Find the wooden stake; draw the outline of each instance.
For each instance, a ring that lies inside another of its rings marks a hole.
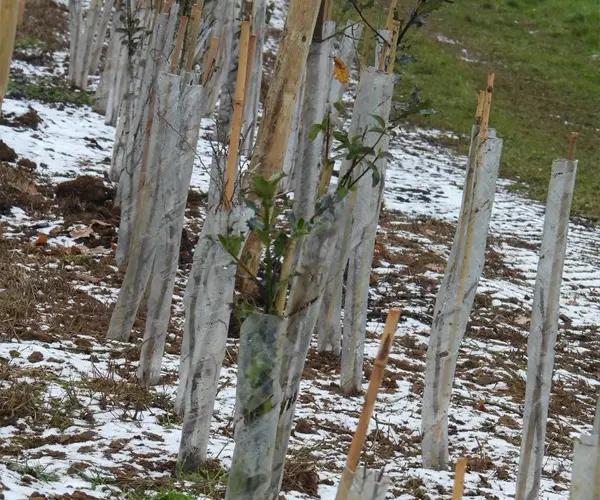
[[[463,496],[464,490],[464,481],[468,460],[466,457],[463,457],[458,460],[456,464],[454,486],[452,500],[461,500]]]
[[[387,29],[391,31],[393,27],[393,23],[395,20],[395,12],[397,7],[398,1],[399,0],[391,0],[388,12],[388,14],[386,22],[386,29]]]
[[[238,159],[240,138],[242,125],[248,64],[248,60],[253,56],[249,52],[251,24],[251,20],[245,20],[241,22],[240,39],[240,54],[237,73],[236,86],[233,102],[233,112],[228,155],[225,175],[224,194],[224,204],[227,209],[231,208],[231,204],[233,199],[235,181],[237,173],[237,163]]]
[[[3,100],[6,93],[10,71],[10,67],[15,38],[19,7],[18,0],[0,0],[0,115]]]
[[[186,41],[184,53],[181,60],[184,61],[185,69],[186,72],[190,72],[192,69],[194,61],[196,41],[197,41],[200,30],[202,17],[203,6],[204,2],[200,1],[192,7],[190,18],[191,22]]]
[[[400,33],[400,21],[394,20],[392,23],[392,30],[391,45],[386,63],[388,73],[391,74],[394,72],[395,61],[396,57],[398,40]]]
[[[393,342],[395,333],[400,316],[400,309],[391,309],[388,313],[384,330],[380,342],[380,347],[372,371],[363,407],[356,430],[353,437],[348,454],[347,459],[336,498],[336,500],[346,500],[353,480],[353,476],[357,469],[364,444],[369,423],[373,413],[376,399],[384,374]]]
[[[210,41],[208,49],[206,52],[205,57],[203,63],[203,71],[202,84],[205,85],[208,81],[212,75],[216,58],[218,51],[220,42],[220,38],[216,36],[212,36]]]
[[[391,309],[388,313],[383,333],[380,342],[380,347],[372,371],[367,392],[365,397],[365,401],[347,458],[346,466],[354,473],[358,466],[362,449],[364,444],[369,423],[373,413],[378,392],[384,375],[384,371],[388,361],[400,315],[400,309]]]
[[[485,140],[488,138],[488,134],[489,118],[490,114],[492,97],[494,85],[495,75],[494,73],[489,73],[488,77],[487,86],[485,93],[485,98],[484,103],[482,109],[482,114],[480,130],[479,137],[480,135],[481,140]]]
[[[171,73],[177,73],[178,68],[182,49],[186,31],[188,20],[188,16],[181,16],[179,21],[179,25],[176,40],[175,47],[172,55],[170,69]]]
[[[570,162],[574,160],[575,150],[575,145],[578,138],[580,134],[577,132],[572,132],[569,134],[568,143],[568,151],[567,158]]]
[[[18,27],[22,26],[24,19],[25,6],[26,0],[19,0],[19,5],[17,23],[17,27]]]
[[[173,4],[173,1],[175,0],[164,0],[162,12],[165,13],[169,13]]]
[[[256,51],[257,41],[257,35],[251,33],[250,37],[248,51],[249,57],[248,55],[248,60],[246,72],[246,77],[245,88],[247,93],[250,86],[250,78],[252,78],[252,74],[254,67]],[[247,95],[245,95],[244,99],[246,102]]]
[[[477,108],[475,116],[476,122],[477,124],[481,124],[481,122],[483,114],[483,109],[485,101],[485,96],[486,94],[484,90],[480,90],[478,94],[477,101]]]

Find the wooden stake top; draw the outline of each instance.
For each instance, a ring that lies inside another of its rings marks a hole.
[[[579,132],[572,131],[574,132],[570,132],[568,139],[568,151],[567,158],[570,162],[574,160],[575,150],[575,145],[578,138],[580,134],[579,135]]]
[[[482,140],[486,140],[488,136],[489,119],[490,115],[492,98],[494,88],[495,74],[489,72],[487,80],[487,86],[483,98],[483,102],[480,109],[479,102],[478,105],[478,113],[481,112],[480,127],[479,135]],[[481,92],[479,97],[481,100]]]

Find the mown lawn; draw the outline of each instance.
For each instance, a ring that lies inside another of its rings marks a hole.
[[[580,131],[577,147],[579,170],[573,212],[600,221],[600,0],[501,0],[493,1],[455,0],[432,14],[423,28],[411,31],[406,41],[410,44],[408,52],[417,59],[409,65],[397,65],[402,78],[398,88],[398,99],[404,99],[417,86],[436,112],[431,116],[411,116],[412,123],[458,132],[461,138],[455,146],[462,152],[466,151],[468,134],[475,110],[477,90],[484,87],[487,72],[496,72],[496,85],[491,122],[505,140],[501,175],[519,180],[518,187],[537,199],[545,199],[552,159],[566,156],[568,132]],[[382,22],[387,0],[383,0],[368,12],[375,23]]]

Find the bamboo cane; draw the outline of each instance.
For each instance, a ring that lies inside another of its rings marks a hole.
[[[454,486],[452,500],[461,500],[463,496],[464,490],[464,481],[466,469],[469,460],[465,457],[463,457],[458,460],[456,464]]]
[[[351,486],[354,474],[358,466],[362,449],[365,441],[369,423],[373,413],[377,396],[384,374],[393,342],[395,333],[400,316],[400,310],[396,309],[391,309],[388,313],[383,334],[381,338],[379,351],[375,360],[368,387],[363,407],[356,430],[351,443],[347,458],[346,465],[344,469],[338,490],[336,500],[346,500]]]
[[[239,147],[243,116],[248,61],[253,54],[249,53],[251,24],[251,20],[245,20],[241,22],[240,41],[240,52],[235,93],[233,103],[233,113],[228,155],[226,167],[224,189],[224,204],[227,209],[230,209],[233,198],[235,181],[237,173],[237,163],[239,152]]]
[[[195,46],[200,30],[204,2],[200,1],[192,7],[190,18],[191,21],[185,46],[184,55],[183,53],[182,61],[184,61],[186,73],[192,71],[195,53]]]
[[[487,87],[485,93],[485,98],[483,103],[482,112],[481,124],[479,133],[481,140],[486,140],[488,136],[489,119],[491,108],[491,104],[494,85],[495,75],[494,73],[488,73]]]
[[[188,16],[181,16],[180,19],[179,26],[174,49],[171,61],[170,69],[171,73],[176,73],[179,66],[179,63],[186,31],[188,20]]]
[[[2,0],[0,3],[0,115],[3,100],[6,93],[10,71],[10,67],[15,38],[19,7],[18,0]]]

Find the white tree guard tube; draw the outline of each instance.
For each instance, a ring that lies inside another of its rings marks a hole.
[[[179,238],[180,234],[165,235],[160,232],[174,230],[181,221],[174,222],[170,220],[177,214],[183,215],[184,208],[177,204],[177,200],[185,200],[185,195],[178,190],[188,190],[177,183],[188,181],[192,174],[185,171],[179,182],[175,171],[191,169],[199,127],[198,118],[200,111],[200,87],[186,88],[181,83],[181,76],[162,74],[158,79],[156,106],[150,132],[147,165],[137,198],[137,216],[130,257],[125,276],[111,320],[107,337],[111,339],[125,340],[129,338],[136,314],[145,292],[154,264],[157,246],[164,236],[169,239]],[[152,332],[157,325],[153,323],[145,333]],[[185,90],[181,100],[180,95],[182,86]],[[158,270],[164,272],[164,268],[159,264]],[[162,324],[166,320],[162,317],[158,322]],[[153,296],[158,301],[156,289]],[[168,307],[166,312],[168,324]],[[162,251],[168,250],[163,246]]]
[[[232,50],[235,14],[235,0],[216,0],[217,2],[214,8],[215,22],[212,29],[212,36],[217,36],[220,40],[218,53],[214,71],[212,75],[206,83],[205,88],[206,96],[203,114],[211,114],[215,108],[216,103],[227,77],[227,71],[230,66],[230,61],[232,57]]]
[[[92,0],[86,12],[85,21],[83,22],[81,0],[70,0],[69,4],[70,14],[70,27],[71,31],[70,48],[69,77],[72,84],[84,90],[88,87],[88,75],[96,70],[106,34],[109,19],[112,12],[113,0],[107,0],[100,5],[100,0]]]
[[[390,478],[383,475],[382,471],[369,470],[364,467],[360,467],[353,475],[353,480],[346,500],[384,500],[390,485]]]
[[[422,447],[424,467],[445,471],[448,458],[448,412],[454,375],[459,349],[473,304],[477,287],[484,264],[486,243],[502,149],[502,142],[493,129],[489,129],[489,138],[481,142],[474,127],[472,137],[461,209],[450,255],[443,280],[437,295],[427,355],[422,413],[422,426],[423,438]]]
[[[119,124],[113,157],[113,174],[118,177],[118,198],[121,214],[118,236],[118,244],[115,257],[118,265],[124,268],[128,261],[134,228],[138,225],[137,214],[138,197],[145,177],[149,145],[148,140],[155,108],[156,84],[159,73],[166,63],[172,46],[177,18],[177,4],[174,4],[170,14],[160,14],[158,19],[149,48],[149,56],[145,59],[139,80],[141,85],[135,86],[135,75],[130,85],[128,100],[130,106],[123,106],[123,125]]]
[[[342,61],[349,70],[351,67],[356,55],[359,42],[362,35],[363,27],[363,23],[348,23],[343,32],[337,53],[337,57]],[[329,91],[328,102],[331,112],[331,119],[333,124],[340,125],[337,111],[333,105],[342,98],[347,86],[348,85],[336,79],[333,79]]]
[[[184,329],[176,409],[184,418],[178,460],[178,464],[186,471],[196,470],[206,459],[210,427],[221,367],[225,354],[227,334],[231,315],[235,282],[236,265],[217,239],[219,235],[241,235],[247,233],[247,222],[251,214],[248,210],[237,207],[230,212],[222,210],[208,214],[194,254],[194,261],[185,296],[186,319]]]
[[[271,483],[272,463],[275,448],[275,441],[281,402],[280,370],[282,339],[285,334],[286,320],[277,316],[262,314],[253,314],[246,319],[241,326],[236,397],[235,447],[229,476],[226,500],[266,500]]]
[[[281,383],[283,398],[277,428],[277,439],[273,462],[273,472],[270,493],[264,498],[277,500],[283,477],[283,469],[303,370],[324,290],[327,272],[335,257],[335,242],[339,237],[342,215],[347,209],[347,200],[333,201],[334,197],[328,197],[324,200],[329,206],[315,218],[315,224],[309,235],[305,237],[301,243],[298,265],[296,269],[297,275],[292,281],[286,311],[288,322],[284,342],[281,367]]]
[[[577,161],[557,160],[553,163],[547,201],[543,236],[534,294],[530,332],[528,339],[528,365],[523,424],[524,428],[521,451],[516,493],[516,500],[534,499],[538,497],[543,462],[545,437],[559,317],[560,301],[560,292],[567,241],[569,218],[577,168]]]
[[[310,48],[307,62],[302,105],[302,125],[299,130],[297,150],[296,168],[301,169],[293,178],[294,186],[294,201],[293,210],[297,219],[310,220],[314,214],[317,191],[322,164],[323,134],[319,133],[312,141],[309,136],[313,125],[322,123],[326,115],[327,102],[333,74],[333,63],[332,59],[333,39],[336,24],[332,21],[325,21],[322,28],[322,40],[313,41]]]
[[[342,293],[345,272],[353,244],[358,244],[357,235],[365,228],[368,221],[363,219],[373,219],[373,211],[378,202],[375,198],[375,192],[382,188],[385,168],[385,158],[377,160],[382,185],[373,190],[371,174],[366,174],[357,185],[360,195],[356,191],[351,194],[350,210],[345,214],[343,222],[344,229],[339,240],[336,244],[336,260],[329,274],[318,325],[318,347],[321,352],[332,350],[336,354],[340,353]],[[348,137],[360,136],[368,128],[378,124],[373,115],[377,115],[387,122],[391,108],[391,98],[394,82],[393,77],[372,67],[365,67],[361,73]],[[367,133],[364,139],[364,145],[387,149],[387,138],[377,133]],[[342,364],[345,374],[353,373],[355,360],[348,351],[345,356],[342,351]],[[351,166],[347,160],[341,167],[340,176],[344,176]],[[365,165],[359,165],[353,179],[365,170]],[[348,335],[346,347],[350,349],[350,335]],[[379,207],[374,217],[376,225]]]
[[[154,263],[147,301],[147,314],[144,339],[142,346],[138,376],[143,383],[151,385],[159,382],[161,365],[169,321],[172,298],[179,259],[179,252],[187,198],[192,172],[201,119],[201,86],[187,85],[187,78],[169,74],[162,74],[159,79],[158,96],[159,125],[172,128],[180,136],[177,146],[179,154],[176,163],[164,165],[161,177],[160,198],[153,201],[160,207],[162,214],[160,222]],[[171,100],[167,107],[178,110],[176,123],[166,123],[159,113],[166,111],[164,105],[165,100],[162,94],[168,95]]]
[[[340,386],[343,392],[349,394],[358,391],[362,384],[366,322],[371,267],[385,177],[386,160],[384,156],[376,161],[379,180],[374,187],[371,172],[364,175],[357,184],[357,189],[353,194],[357,200],[352,213],[350,246],[344,306],[344,316],[341,361]],[[377,126],[377,121],[373,115],[378,116],[387,124],[391,108],[395,76],[372,68],[367,68],[361,79],[357,100],[364,99],[369,103],[368,111],[361,106],[355,108],[356,117],[352,119],[358,131],[363,131],[371,127]],[[375,132],[368,132],[364,138],[364,144],[372,147],[377,151],[387,152],[388,136]],[[368,165],[359,165],[358,171],[353,175],[353,179],[361,175],[368,169]]]
[[[258,115],[263,74],[263,55],[266,31],[266,16],[267,0],[254,0],[253,5],[252,28],[252,32],[256,37],[256,48],[253,55],[251,70],[247,82],[246,96],[244,107],[243,145],[243,149],[248,157],[251,151],[257,128]]]
[[[591,435],[582,436],[579,442],[575,443],[572,476],[570,495],[570,500],[597,500],[600,496],[600,400],[598,400],[593,430]]]

